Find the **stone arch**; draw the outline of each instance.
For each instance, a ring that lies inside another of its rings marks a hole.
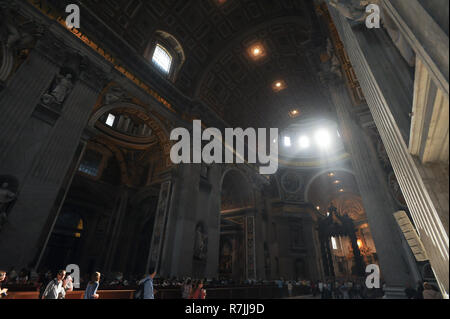
[[[144,121],[152,130],[156,136],[160,144],[166,168],[167,167],[171,167],[172,163],[170,159],[170,150],[173,142],[169,139],[170,135],[167,127],[162,123],[158,117],[146,108],[140,105],[134,103],[128,102],[115,102],[111,104],[98,107],[91,117],[88,123],[88,127],[93,128],[95,127],[95,123],[106,113],[110,112],[115,109],[121,108],[125,108],[130,110],[134,114]]]

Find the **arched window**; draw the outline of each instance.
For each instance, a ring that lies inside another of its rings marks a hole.
[[[115,115],[111,114],[108,114],[107,120],[106,121],[106,125],[111,126],[109,127],[113,127],[114,123],[115,123],[115,119],[116,119]]]
[[[155,50],[153,54],[152,61],[163,73],[168,74],[169,74],[171,69],[172,63],[172,57],[168,51],[161,45],[157,44],[155,48]]]
[[[158,30],[154,34],[143,56],[151,63],[151,65],[165,77],[171,81],[174,82],[178,73],[185,61],[185,53],[179,41],[173,36],[167,32]]]

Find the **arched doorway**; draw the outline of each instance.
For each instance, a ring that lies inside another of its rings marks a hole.
[[[219,277],[223,279],[230,280],[234,282],[241,282],[248,278],[254,271],[254,244],[252,236],[254,228],[254,207],[253,194],[249,183],[243,174],[239,170],[232,169],[225,173],[222,180],[221,201],[220,235],[219,268]]]
[[[162,123],[159,115],[149,108],[129,103],[130,98],[127,93],[113,85],[105,89],[105,93],[101,101],[106,104],[97,107],[88,123],[90,140],[80,140],[80,146],[83,150],[73,161],[73,171],[67,174],[73,176],[67,180],[67,192],[56,220],[56,226],[63,217],[64,207],[70,205],[76,207],[83,213],[89,227],[83,231],[83,242],[90,243],[79,248],[75,258],[71,258],[71,263],[79,265],[83,275],[97,270],[103,273],[121,272],[130,275],[141,275],[147,271],[147,261],[152,240],[155,215],[161,184],[160,174],[165,174],[171,167],[167,156],[171,143],[168,139],[167,129]],[[57,228],[54,226],[39,264],[40,269],[59,263],[56,259],[59,255],[53,252],[47,252],[51,247],[52,238],[56,236]],[[137,248],[141,249],[147,253],[137,252]]]

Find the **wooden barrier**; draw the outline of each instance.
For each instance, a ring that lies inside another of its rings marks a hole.
[[[206,287],[207,295],[207,299],[265,299],[284,298],[288,296],[287,288],[283,287],[281,289],[275,286],[251,286],[249,287],[212,287],[210,288]],[[133,299],[135,290],[109,289],[111,290],[99,290],[98,293],[100,299]],[[161,288],[155,287],[156,292],[155,299],[181,299],[181,288]],[[8,296],[3,299],[38,299],[39,292],[35,291],[8,291]],[[78,291],[66,292],[66,299],[82,299],[84,295],[84,290],[76,290]],[[294,287],[293,292],[294,297],[311,293],[299,287]]]
[[[135,290],[99,290],[98,293],[100,299],[132,299],[134,295]],[[8,292],[8,296],[1,298],[4,299],[38,299],[40,293],[36,291],[30,292],[17,291],[15,292]],[[84,295],[84,289],[79,291],[72,291],[66,293],[66,299],[82,299]]]

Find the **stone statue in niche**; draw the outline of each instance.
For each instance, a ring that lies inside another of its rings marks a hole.
[[[54,104],[61,105],[69,94],[73,88],[73,84],[72,80],[73,78],[72,74],[68,73],[65,75],[58,75],[56,79],[56,83],[53,89],[50,90],[49,93],[44,94],[42,98],[42,102],[46,105],[50,105]]]
[[[0,232],[6,223],[8,218],[8,214],[13,204],[17,197],[17,193],[13,192],[11,188],[9,183],[4,181],[1,185],[0,190]]]
[[[207,251],[208,237],[205,233],[202,224],[198,224],[196,228],[194,252],[194,255],[195,259],[204,261],[206,258]]]

